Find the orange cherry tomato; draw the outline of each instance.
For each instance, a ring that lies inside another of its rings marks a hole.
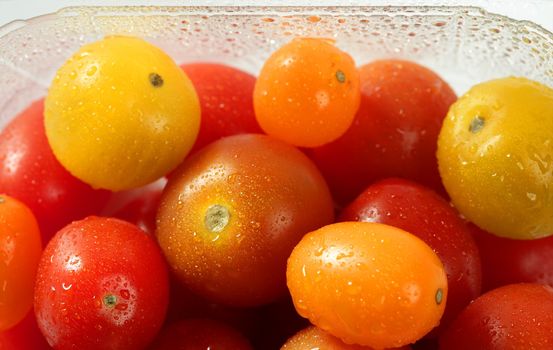
[[[22,203],[15,199],[5,195],[0,195],[0,332],[15,325],[24,318],[31,308],[33,301],[33,288],[37,269],[41,253],[41,240],[38,225],[34,216],[30,209]]]
[[[444,310],[447,293],[447,280],[443,265],[432,249],[417,237],[398,228],[382,224],[357,222],[344,222],[326,226],[307,234],[294,249],[288,261],[287,282],[297,311],[317,326],[348,343],[354,343],[379,349],[398,347],[413,343],[438,325]]]
[[[345,133],[352,122],[360,102],[359,74],[351,57],[336,47],[331,40],[316,38],[297,38],[272,54],[262,68],[254,89],[254,106],[257,119],[262,129],[268,134],[297,146],[314,147],[333,141]]]

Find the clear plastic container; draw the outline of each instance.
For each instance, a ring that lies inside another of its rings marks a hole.
[[[395,57],[411,59],[435,69],[461,94],[471,85],[488,79],[510,75],[525,76],[553,86],[553,34],[531,22],[514,20],[473,7],[74,7],[26,21],[16,21],[0,29],[0,129],[31,101],[45,95],[49,84],[57,68],[82,45],[110,34],[122,34],[140,36],[161,47],[179,63],[201,60],[222,62],[256,73],[271,52],[295,36],[314,36],[332,38],[361,64],[378,58]]]

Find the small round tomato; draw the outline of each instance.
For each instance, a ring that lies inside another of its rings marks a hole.
[[[36,273],[41,253],[41,240],[38,225],[33,214],[27,206],[15,199],[5,195],[0,194],[0,279],[1,283],[0,294],[0,331],[3,331],[15,325],[22,320],[31,308],[33,301],[33,287]]]
[[[266,60],[256,83],[254,93],[254,104],[256,117],[262,129],[268,134],[297,146],[314,147],[333,141],[344,133],[351,124],[359,105],[360,94],[359,89],[359,76],[353,60],[348,54],[337,48],[331,40],[316,38],[296,38],[276,51]]]
[[[45,103],[45,124],[47,137],[56,157],[73,175],[96,188],[122,190],[141,186],[160,178],[178,165],[193,146],[198,132],[200,121],[199,103],[193,85],[179,67],[161,50],[141,39],[121,36],[112,36],[84,46],[59,69],[50,87]]]
[[[336,201],[343,205],[348,203],[370,184],[378,180],[390,177],[401,177],[417,181],[439,192],[444,192],[438,170],[436,156],[436,143],[441,126],[449,107],[456,99],[455,93],[443,79],[432,71],[413,62],[398,60],[380,60],[365,65],[360,68],[361,92],[361,103],[352,125],[344,135],[332,143],[313,149],[310,155],[322,172],[330,187]]]
[[[183,163],[171,177],[163,193],[157,219],[156,237],[170,265],[180,280],[194,292],[210,300],[232,306],[253,306],[268,303],[275,300],[286,292],[285,272],[287,259],[293,248],[305,233],[333,221],[332,199],[323,178],[309,159],[297,149],[283,142],[264,135],[245,134],[226,137],[207,146]]]
[[[433,191],[411,181],[400,179],[388,179],[376,183],[370,186],[353,202],[341,213],[340,221],[347,221],[377,222],[397,227],[407,231],[419,237],[434,250],[444,265],[447,276],[449,293],[446,308],[440,324],[440,330],[456,317],[466,306],[471,301],[480,295],[481,289],[482,269],[478,249],[465,223],[448,203]]]
[[[57,349],[133,349],[144,348],[153,340],[163,323],[168,302],[169,285],[167,269],[161,253],[154,240],[136,226],[118,219],[94,217],[89,217],[83,220],[74,222],[57,233],[47,246],[40,262],[35,289],[35,311],[39,327],[50,345]]]
[[[153,235],[155,230],[155,218],[161,197],[162,189],[160,188],[153,188],[144,191],[137,197],[127,203],[112,214],[113,217],[122,219],[135,225],[146,232]]]
[[[478,246],[482,262],[482,276],[483,288],[485,291],[509,284],[527,282],[546,284],[553,287],[553,236],[532,240],[515,240],[496,236],[482,230],[471,223],[470,227],[474,238]]]
[[[216,140],[226,136],[244,133],[261,133],[262,131],[255,117],[253,102],[253,94],[256,78],[250,74],[235,68],[221,64],[209,63],[193,63],[180,66],[192,82],[198,95],[201,109],[201,123],[198,136],[191,153]]]
[[[43,100],[37,100],[9,123],[5,129],[0,133],[0,193],[5,193],[22,201],[32,210],[38,222],[42,236],[42,242],[44,246],[56,232],[71,221],[93,214],[97,214],[106,203],[110,195],[108,191],[100,190],[94,190],[88,185],[73,177],[56,159],[48,143],[44,129]]]
[[[454,204],[467,219],[489,232],[500,236],[518,239],[533,239],[553,234],[553,168],[551,164],[553,157],[553,89],[539,83],[523,78],[510,77],[486,82],[473,87],[451,107],[439,136],[438,149],[439,170],[445,187]]]
[[[371,350],[372,348],[364,346],[352,344],[346,344],[339,339],[326,332],[321,329],[314,326],[310,326],[300,331],[286,342],[281,348],[281,350],[310,350],[314,349],[349,350]],[[412,349],[408,346],[400,348],[404,350]]]
[[[536,284],[514,284],[501,287],[486,293],[478,298],[466,308],[443,334],[440,340],[440,349],[447,350],[464,350],[471,349],[494,350],[517,349],[551,349],[553,342],[553,291],[552,287]]]
[[[152,349],[153,350],[207,350],[211,349],[216,350],[253,350],[248,340],[236,330],[229,326],[223,323],[208,319],[188,319],[171,324],[164,329]]]
[[[34,311],[30,310],[23,320],[16,325],[9,329],[0,333],[0,349],[5,350],[47,350],[51,349],[39,329],[35,317]]]
[[[448,289],[446,276],[442,263],[430,247],[417,237],[398,228],[382,224],[361,222],[343,222],[326,226],[305,235],[293,251],[288,261],[287,282],[297,311],[317,326],[346,342],[369,346],[379,349],[404,346],[418,340],[438,325],[444,310]]]

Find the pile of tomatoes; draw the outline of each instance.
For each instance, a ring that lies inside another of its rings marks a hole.
[[[84,46],[59,68],[45,99],[34,102],[0,133],[0,349],[321,349],[545,349],[553,347],[553,236],[553,163],[553,89],[524,78],[511,77],[477,84],[459,99],[447,83],[434,72],[414,62],[389,59],[359,66],[329,39],[296,38],[273,53],[256,78],[233,67],[211,63],[176,65],[164,52],[139,38],[112,36]]]

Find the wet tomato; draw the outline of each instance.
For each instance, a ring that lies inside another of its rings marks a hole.
[[[469,349],[490,350],[525,349],[550,349],[553,345],[553,293],[552,287],[536,284],[514,284],[501,287],[482,295],[466,308],[443,334],[440,340],[440,350],[465,350]]]
[[[23,320],[11,328],[0,333],[0,350],[47,350],[51,349],[39,329],[35,317],[34,311],[30,310]]]
[[[456,99],[456,95],[446,82],[431,70],[412,62],[399,60],[383,60],[366,64],[360,68],[361,89],[361,103],[352,125],[343,136],[331,143],[312,150],[311,156],[327,180],[336,201],[343,205],[348,203],[370,184],[375,181],[390,177],[398,177],[407,178],[421,183],[439,192],[444,192],[438,171],[436,156],[436,143],[441,126],[449,107]]]
[[[15,325],[22,320],[31,308],[33,303],[33,287],[36,273],[41,253],[41,241],[39,229],[34,215],[27,206],[15,199],[5,195],[0,194],[0,279],[1,283],[0,294],[0,331],[3,331]]]
[[[171,177],[163,193],[157,219],[156,237],[170,265],[180,280],[194,292],[210,300],[233,306],[253,306],[271,302],[283,295],[286,290],[285,276],[286,260],[293,248],[305,233],[333,221],[332,200],[326,184],[317,169],[306,156],[294,147],[265,135],[247,134],[231,136],[210,144],[183,163]]]
[[[168,301],[168,278],[167,269],[161,253],[154,240],[137,227],[121,220],[109,218],[90,217],[83,220],[74,222],[57,233],[45,249],[39,267],[35,289],[35,311],[39,327],[50,345],[57,349],[137,349],[146,347],[153,339],[161,327],[164,319]]]
[[[88,185],[77,179],[64,169],[56,159],[48,143],[44,130],[43,99],[33,103],[10,123],[0,134],[0,193],[5,193],[22,201],[32,210],[39,224],[44,246],[56,232],[73,220],[79,219],[87,215],[97,214],[106,203],[110,195],[108,191],[100,190],[94,190]]]
[[[364,346],[352,344],[346,344],[339,339],[324,331],[314,326],[310,326],[300,331],[291,338],[282,346],[281,350],[310,350],[314,349],[343,350],[371,350],[372,348]],[[407,350],[411,348],[408,346],[400,348],[402,350]]]
[[[445,187],[455,206],[466,218],[488,232],[501,236],[516,239],[533,239],[553,234],[553,165],[553,89],[539,83],[523,78],[510,77],[486,82],[474,86],[451,107],[439,136],[438,149],[439,170]]]
[[[153,350],[253,350],[248,340],[236,330],[229,326],[221,322],[207,319],[187,319],[169,325],[161,333],[152,349]]]
[[[458,313],[462,311],[468,303],[480,295],[481,288],[482,270],[478,249],[465,223],[448,203],[433,191],[411,181],[400,179],[388,179],[376,183],[370,186],[341,213],[340,221],[349,221],[376,222],[394,226],[410,232],[420,238],[434,250],[444,265],[447,276],[449,293],[446,308],[440,324],[440,330],[454,319]]]
[[[132,199],[112,214],[113,217],[125,220],[137,226],[146,232],[153,235],[155,230],[155,219],[161,196],[162,190],[161,188],[150,188],[142,192],[136,197]]]
[[[96,188],[121,190],[138,187],[154,181],[175,168],[183,159],[194,144],[199,129],[200,119],[199,102],[192,83],[170,57],[158,48],[139,38],[119,36],[111,36],[84,46],[62,65],[50,87],[45,103],[45,127],[48,140],[56,157],[73,175]]]
[[[553,236],[532,240],[517,240],[506,238],[496,236],[484,231],[474,225],[471,225],[473,236],[478,246],[482,262],[482,275],[483,289],[487,291],[502,286],[515,283],[530,282],[545,284],[553,287]]]
[[[262,131],[255,117],[253,105],[253,92],[256,80],[254,76],[238,69],[223,64],[207,63],[191,63],[180,66],[192,82],[198,95],[201,109],[201,123],[198,136],[191,153],[222,137],[243,133],[261,133]]]
[[[442,263],[430,247],[417,237],[398,228],[382,224],[361,222],[343,222],[326,226],[305,235],[293,251],[288,261],[287,283],[298,313],[307,318],[315,325],[346,342],[369,346],[379,349],[404,346],[414,342],[422,337],[438,325],[444,310],[448,289],[446,276]]]
[[[334,140],[343,134],[351,124],[359,105],[359,76],[353,60],[348,54],[337,48],[331,40],[316,38],[296,38],[276,51],[266,60],[256,83],[254,93],[254,106],[257,119],[262,129],[268,134],[297,146],[312,147],[319,146]]]

